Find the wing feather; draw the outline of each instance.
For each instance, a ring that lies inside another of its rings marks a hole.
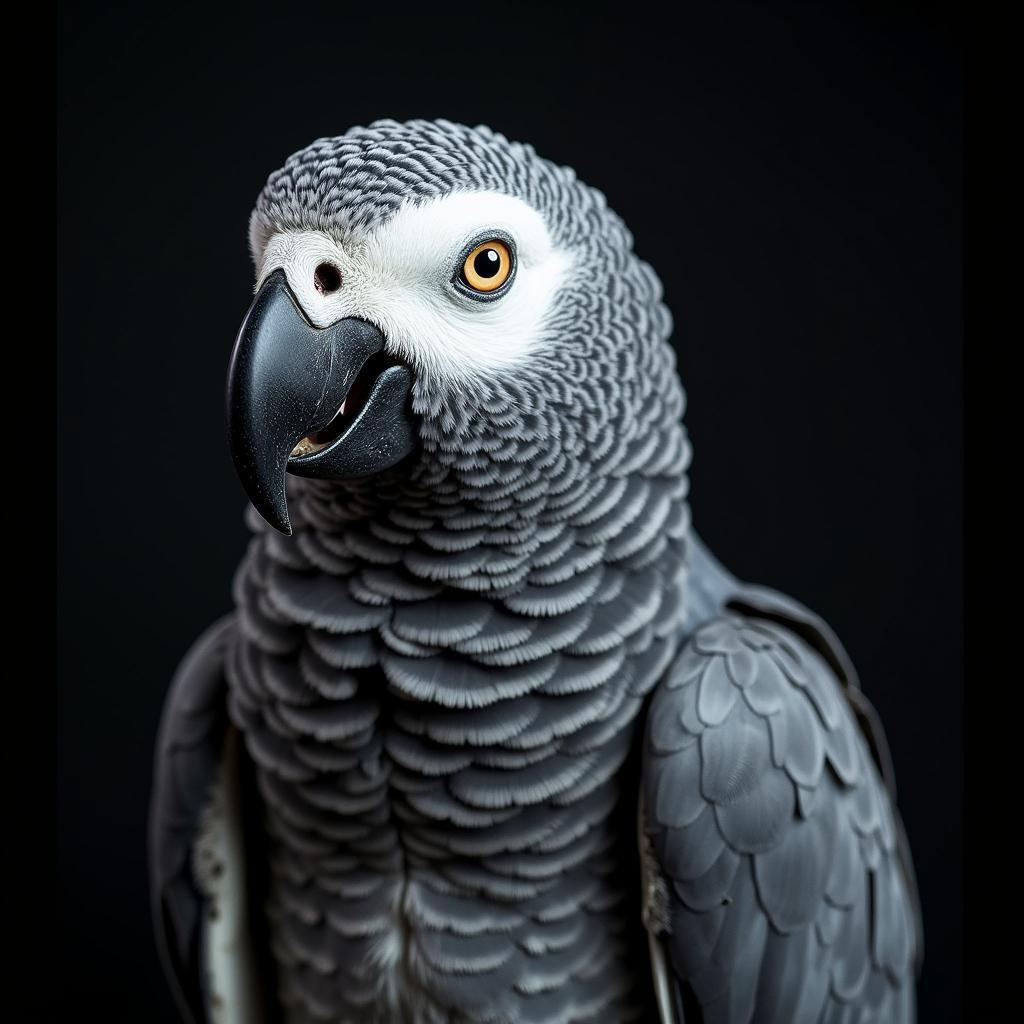
[[[654,695],[647,720],[641,800],[645,848],[660,878],[665,912],[644,917],[664,952],[676,991],[676,1007],[698,1005],[703,1022],[788,1024],[846,1017],[898,1022],[913,1021],[915,961],[921,944],[915,887],[895,805],[884,737],[846,657],[826,626],[793,601],[770,601],[770,592],[751,588],[738,603],[701,627],[688,641]]]
[[[237,738],[229,722],[224,662],[237,620],[232,614],[216,622],[196,641],[178,668],[166,699],[157,738],[149,823],[149,858],[151,901],[158,949],[182,1019],[193,1024],[207,1024],[214,1004],[220,1002],[222,1021],[255,1021],[262,996],[251,984],[250,960],[241,955],[251,936],[246,910],[249,891],[242,850],[247,838],[245,807],[252,798],[251,781],[243,771]]]

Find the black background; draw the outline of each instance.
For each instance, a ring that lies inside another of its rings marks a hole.
[[[59,26],[59,687],[58,732],[60,996],[68,1011],[103,1006],[102,1019],[173,1020],[151,943],[145,876],[145,817],[155,728],[169,676],[195,634],[230,606],[230,577],[246,543],[241,496],[223,441],[222,392],[229,346],[252,293],[245,224],[265,176],[311,139],[379,118],[440,117],[493,126],[601,187],[659,273],[672,311],[694,449],[692,502],[697,529],[737,575],[787,591],[825,615],[845,642],[887,727],[921,886],[927,955],[919,993],[922,1022],[961,1017],[962,845],[962,26],[955,8],[906,4],[678,4],[672,17],[635,4],[580,7],[451,1],[402,9],[392,4],[161,5],[62,11]]]

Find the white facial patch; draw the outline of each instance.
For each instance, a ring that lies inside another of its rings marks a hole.
[[[407,206],[381,227],[343,244],[321,231],[282,232],[271,236],[259,262],[257,287],[275,270],[283,269],[289,285],[312,324],[323,328],[345,317],[360,317],[376,325],[384,332],[389,353],[410,363],[418,371],[458,382],[521,365],[541,342],[546,319],[569,263],[569,254],[555,248],[541,216],[524,201],[500,193],[456,193],[419,206]],[[472,246],[488,239],[512,239],[516,273],[506,293],[485,302],[466,294],[452,283]],[[326,262],[341,272],[342,284],[337,290],[323,295],[315,285],[316,267]]]

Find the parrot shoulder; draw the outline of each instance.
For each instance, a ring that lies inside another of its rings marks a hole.
[[[871,1019],[910,1022],[914,1014],[914,978],[921,951],[921,931],[913,869],[896,805],[884,734],[857,681],[845,652],[821,620],[793,601],[766,589],[744,586],[688,639],[653,695],[645,727],[639,825],[644,908],[662,1020],[790,1021],[839,1019],[846,1008],[871,1008]]]

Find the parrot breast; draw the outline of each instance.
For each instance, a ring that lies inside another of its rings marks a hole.
[[[427,452],[413,485],[398,473],[345,488],[307,479],[293,481],[294,537],[284,538],[252,518],[257,533],[235,580],[241,630],[228,659],[231,715],[255,764],[264,801],[273,883],[269,911],[281,996],[289,1020],[550,1021],[625,1019],[636,1005],[635,883],[623,870],[633,838],[630,790],[623,808],[623,776],[642,703],[675,653],[686,603],[688,441],[676,416],[675,377],[660,376],[647,391],[647,421],[619,431],[599,473],[566,455],[566,427],[552,466],[542,445],[526,460],[476,469],[455,466],[440,442]],[[531,448],[527,424],[518,423],[522,446]],[[535,411],[534,433],[550,429]]]

